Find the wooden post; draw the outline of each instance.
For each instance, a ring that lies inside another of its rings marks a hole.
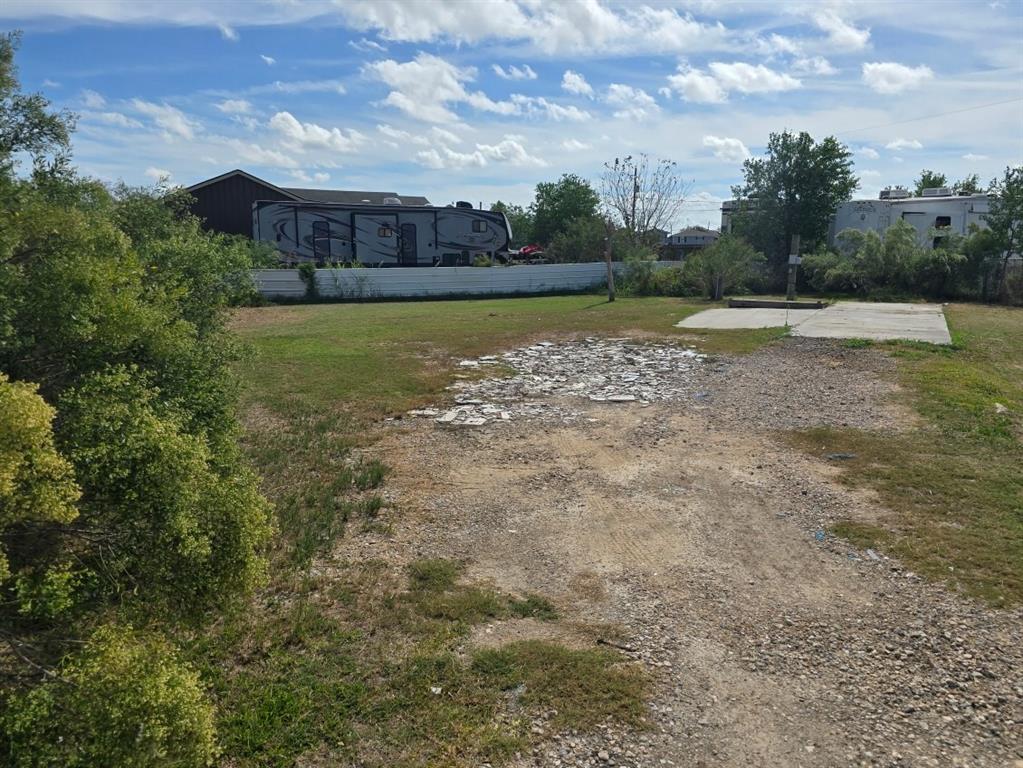
[[[615,292],[614,273],[612,265],[612,238],[613,226],[608,222],[606,225],[605,250],[605,259],[607,271],[608,297],[608,303],[615,302]]]
[[[791,248],[788,265],[788,278],[786,300],[791,301],[796,301],[796,282],[798,266],[801,260],[799,255],[800,243],[800,234],[794,234],[791,240]]]

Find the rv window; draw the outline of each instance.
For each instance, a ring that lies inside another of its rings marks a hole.
[[[937,216],[935,222],[935,227],[940,228],[951,227],[951,216]]]
[[[486,231],[486,224],[483,220],[477,219],[473,221],[472,231],[479,233]]]
[[[378,228],[378,237],[383,238],[389,237],[393,236],[393,232],[391,228],[386,226],[382,226]]]
[[[314,259],[318,262],[330,261],[331,252],[330,247],[330,232],[329,223],[324,221],[315,221],[312,226]]]

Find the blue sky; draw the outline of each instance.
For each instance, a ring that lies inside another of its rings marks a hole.
[[[80,114],[74,152],[81,170],[105,180],[151,184],[164,175],[184,186],[237,167],[282,185],[384,190],[425,195],[441,205],[454,200],[530,202],[535,184],[570,171],[597,182],[603,161],[636,151],[674,160],[692,183],[684,222],[717,225],[719,202],[739,180],[742,159],[762,152],[770,130],[806,130],[818,138],[832,133],[853,148],[864,197],[889,184],[909,184],[924,166],[955,178],[977,171],[985,181],[1023,160],[1023,2],[734,2],[644,3],[438,0],[222,1],[8,0],[0,6],[2,24],[25,31],[19,62],[23,85]]]

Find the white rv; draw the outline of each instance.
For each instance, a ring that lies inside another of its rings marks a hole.
[[[253,238],[274,245],[281,254],[282,260],[291,263],[342,264],[359,263],[366,266],[387,267],[447,266],[468,265],[479,255],[502,258],[506,256],[511,238],[510,226],[504,213],[473,209],[468,203],[445,207],[403,205],[397,198],[384,205],[278,201],[256,201],[253,205]]]
[[[947,188],[925,189],[922,197],[912,197],[903,190],[884,190],[881,194],[881,199],[848,201],[839,205],[833,218],[829,233],[829,244],[834,244],[836,236],[845,229],[853,229],[864,231],[874,230],[880,234],[898,220],[905,220],[917,230],[920,241],[934,246],[938,238],[933,235],[934,230],[958,233],[963,235],[968,234],[971,225],[987,228],[984,217],[989,211],[989,197],[985,194],[956,196]]]

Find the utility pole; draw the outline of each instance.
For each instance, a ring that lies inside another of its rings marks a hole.
[[[786,300],[791,301],[796,301],[796,282],[798,266],[801,262],[800,251],[800,234],[793,234],[791,240],[791,246],[788,264],[788,278]]]

